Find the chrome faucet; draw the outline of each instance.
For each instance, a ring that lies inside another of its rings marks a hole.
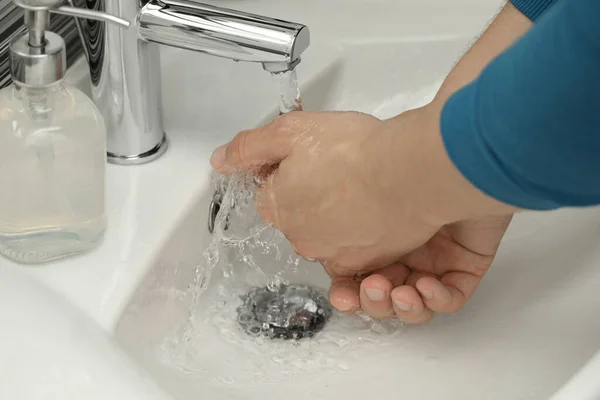
[[[96,0],[93,10],[111,13],[135,24],[135,28],[127,30],[97,21],[88,21],[85,31],[79,20],[76,26],[84,39],[84,49],[90,65],[92,85],[92,97],[102,114],[108,129],[107,148],[109,162],[117,164],[138,164],[151,161],[163,154],[168,144],[162,122],[160,65],[158,44],[162,44],[205,53],[234,60],[262,63],[264,70],[271,72],[281,72],[294,68],[309,45],[310,41],[308,28],[303,25],[194,2],[183,0],[151,0],[145,4],[137,0]]]

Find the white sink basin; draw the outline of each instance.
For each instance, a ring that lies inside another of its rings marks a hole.
[[[216,398],[246,399],[366,398],[376,391],[387,396],[402,394],[411,399],[546,399],[557,390],[600,348],[600,319],[594,317],[600,307],[600,278],[598,242],[600,238],[600,209],[523,214],[515,218],[495,264],[469,305],[457,315],[439,317],[430,326],[405,328],[395,334],[370,332],[358,318],[335,316],[320,336],[295,344],[281,341],[257,343],[238,328],[235,309],[239,302],[234,285],[265,283],[248,265],[236,264],[237,280],[222,277],[218,270],[213,274],[208,291],[201,295],[198,308],[192,310],[194,325],[189,325],[191,297],[187,289],[194,280],[196,267],[202,269],[205,264],[202,254],[212,239],[207,230],[208,207],[213,188],[205,187],[155,259],[152,268],[130,302],[116,330],[116,338],[166,389],[186,400],[206,395]],[[343,45],[330,64],[303,86],[305,105],[310,109],[354,109],[386,117],[428,101],[465,44],[465,40],[455,40]],[[303,263],[299,273],[289,275],[292,282],[327,288],[329,279],[318,265]],[[263,264],[268,274],[282,264]],[[412,68],[398,68],[408,59]],[[219,293],[219,286],[225,286],[225,294]]]
[[[164,114],[170,149],[161,160],[138,167],[108,167],[109,226],[104,245],[87,255],[38,268],[24,268],[0,258],[0,318],[4,327],[0,333],[0,398],[55,399],[198,399],[360,399],[373,396],[414,399],[547,399],[561,389],[554,399],[597,399],[600,395],[600,354],[592,359],[600,347],[600,247],[600,208],[517,215],[507,234],[494,265],[467,306],[456,315],[439,316],[428,326],[391,329],[386,324],[373,333],[361,319],[336,315],[315,338],[298,342],[268,341],[259,344],[240,330],[235,319],[236,291],[249,284],[259,284],[265,280],[247,266],[237,265],[236,279],[224,278],[217,269],[190,314],[191,296],[189,290],[204,262],[202,254],[212,240],[206,226],[212,190],[208,157],[214,147],[230,139],[237,131],[264,123],[275,115],[275,93],[270,78],[260,67],[172,49],[162,49]],[[499,1],[382,0],[222,1],[217,4],[306,23],[311,28],[312,44],[298,68],[305,109],[359,110],[386,117],[426,102],[473,37],[497,9]],[[319,266],[303,262],[296,273],[288,275],[291,281],[326,288],[329,280]],[[84,85],[85,69],[81,63],[71,71],[71,81]],[[263,265],[270,275],[279,265]]]

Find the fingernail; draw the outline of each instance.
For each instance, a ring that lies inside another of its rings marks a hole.
[[[384,300],[385,296],[385,293],[381,290],[373,288],[365,288],[365,292],[368,298],[373,301],[380,301]]]
[[[412,305],[408,304],[398,300],[394,300],[395,307],[400,310],[406,312],[407,312],[411,311],[412,307]]]
[[[226,146],[228,145],[222,145],[215,149],[210,159],[210,162],[213,168],[217,169],[221,168],[225,164],[226,152]]]
[[[429,289],[425,289],[427,290],[421,290],[421,293],[425,299],[430,300],[432,300],[434,297],[433,291]]]

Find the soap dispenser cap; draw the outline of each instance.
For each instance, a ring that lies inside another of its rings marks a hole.
[[[24,20],[27,31],[14,37],[11,41],[9,47],[10,70],[13,81],[25,86],[46,86],[63,79],[67,69],[65,43],[61,36],[47,30],[49,26],[50,13],[60,14],[97,20],[116,24],[127,28],[131,26],[129,22],[106,13],[97,11],[66,6],[62,5],[64,0],[13,0],[14,4],[24,10]]]
[[[14,4],[24,9],[24,20],[27,31],[15,37],[11,42],[9,48],[10,70],[13,81],[26,86],[44,86],[62,80],[66,71],[66,54],[64,40],[58,35],[48,31],[49,19],[49,9],[59,6],[62,0],[14,0]]]
[[[24,86],[45,86],[53,83],[62,80],[66,71],[66,53],[64,40],[58,35],[49,31],[45,33],[44,44],[40,47],[34,47],[30,45],[28,34],[19,35],[10,42],[10,70],[13,81]]]

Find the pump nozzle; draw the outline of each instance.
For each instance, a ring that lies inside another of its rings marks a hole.
[[[114,24],[125,28],[129,28],[130,22],[120,18],[113,15],[102,12],[87,9],[83,9],[74,7],[66,6],[61,6],[49,10],[51,13],[83,18],[105,22]]]
[[[113,15],[103,12],[61,5],[65,2],[62,0],[13,0],[14,4],[22,9],[36,13],[41,12],[47,12],[101,21],[116,24],[127,28],[130,26],[130,22]],[[39,22],[43,23],[47,22],[47,16],[39,18]],[[42,26],[34,26],[38,28]],[[43,26],[45,29],[46,25]]]
[[[29,33],[15,37],[10,45],[11,72],[13,80],[22,84],[36,86],[49,84],[61,79],[64,75],[66,68],[66,59],[64,42],[60,36],[47,31],[49,24],[49,17],[51,13],[95,20],[111,23],[127,28],[130,26],[130,22],[107,13],[63,5],[63,0],[13,0],[14,4],[24,10],[24,21]]]

